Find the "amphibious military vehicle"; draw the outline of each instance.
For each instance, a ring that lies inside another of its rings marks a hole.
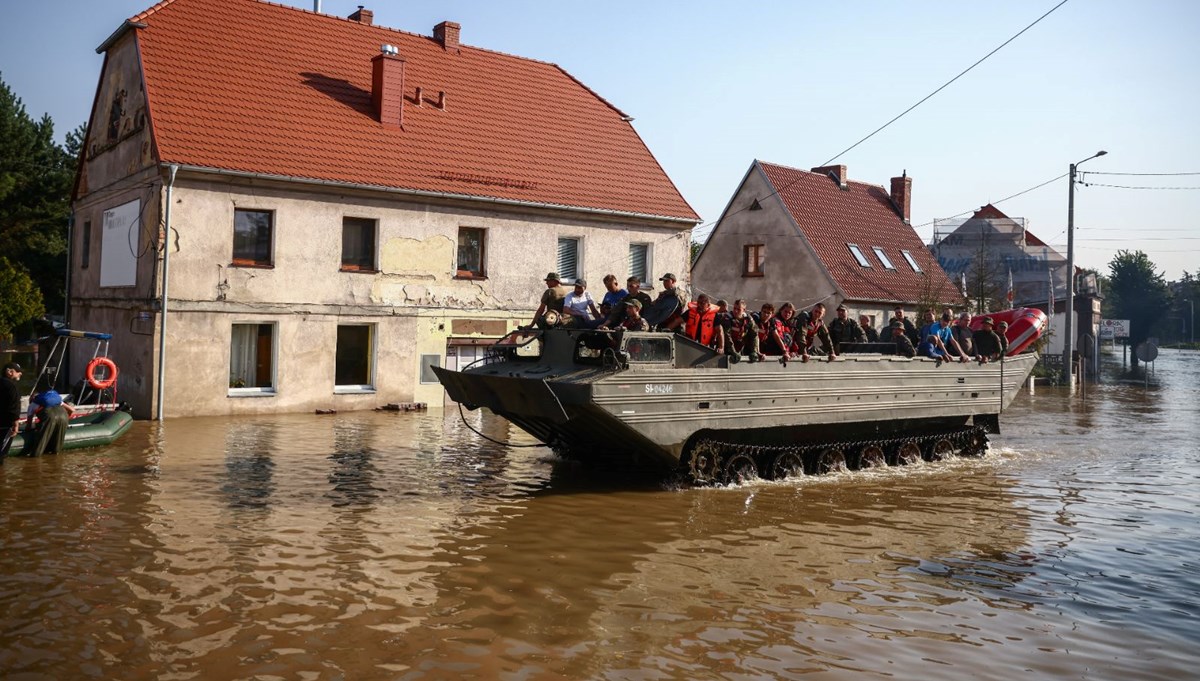
[[[568,457],[604,465],[634,465],[684,473],[695,482],[732,481],[754,476],[777,477],[818,473],[841,467],[870,467],[984,452],[988,432],[998,432],[999,415],[1011,402],[1038,359],[1030,352],[987,363],[945,362],[887,354],[891,344],[864,344],[863,352],[843,353],[834,360],[738,362],[680,335],[657,332],[606,332],[554,328],[513,333],[498,342],[484,358],[460,371],[433,368],[451,398],[469,409],[486,407]]]

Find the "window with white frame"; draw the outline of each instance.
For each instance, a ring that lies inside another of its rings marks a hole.
[[[565,284],[570,284],[581,275],[580,248],[580,238],[558,238],[557,271]]]
[[[909,251],[905,250],[901,250],[902,255],[913,271],[921,274],[922,270],[917,263]]]
[[[876,256],[884,267],[889,270],[894,270],[895,267],[881,247],[876,246],[871,248]]]
[[[232,323],[229,380],[229,395],[250,395],[273,394],[275,390],[275,362],[276,356],[275,325],[270,323]]]
[[[636,276],[641,281],[645,282],[649,280],[651,272],[650,252],[651,248],[649,244],[643,244],[634,243],[629,245],[629,276]]]
[[[373,391],[373,368],[375,327],[369,324],[345,324],[337,326],[335,358],[335,392],[352,392]]]
[[[870,268],[871,266],[869,261],[857,244],[847,243],[848,248],[860,266],[866,268]]]

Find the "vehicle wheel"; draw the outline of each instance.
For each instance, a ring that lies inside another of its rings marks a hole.
[[[804,475],[804,466],[802,457],[798,452],[788,451],[777,455],[772,462],[770,471],[771,479],[776,480],[780,480],[792,477],[799,477]]]
[[[878,445],[868,445],[861,450],[858,459],[858,469],[863,469],[880,468],[886,466],[886,459],[884,451],[882,447]]]
[[[692,449],[689,464],[689,470],[694,484],[707,484],[715,481],[717,474],[721,469],[719,451],[715,444],[707,442],[701,442]]]
[[[909,441],[900,445],[896,451],[895,460],[896,465],[906,466],[915,464],[921,461],[922,457],[920,448],[915,442]]]
[[[976,457],[986,454],[988,446],[988,440],[985,434],[977,430],[970,432],[966,437],[962,455]]]
[[[927,451],[926,459],[930,461],[941,461],[950,458],[954,455],[954,447],[951,441],[947,438],[939,438],[930,445]]]
[[[759,478],[757,465],[752,456],[745,453],[736,453],[729,457],[722,470],[722,481],[726,484],[739,484]]]
[[[823,450],[817,457],[815,464],[815,473],[819,475],[847,469],[845,456],[842,450],[835,447],[830,447]]]

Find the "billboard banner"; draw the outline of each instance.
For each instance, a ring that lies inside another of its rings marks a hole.
[[[1108,319],[1103,319],[1100,328],[1100,338],[1104,339],[1129,338],[1130,320]]]

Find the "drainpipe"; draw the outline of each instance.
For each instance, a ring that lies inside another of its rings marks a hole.
[[[169,262],[171,228],[172,189],[178,169],[178,165],[171,164],[168,169],[169,175],[166,190],[166,206],[164,218],[164,239],[160,313],[160,330],[156,409],[156,420],[163,421],[164,415],[163,405],[166,358],[166,342]]]

